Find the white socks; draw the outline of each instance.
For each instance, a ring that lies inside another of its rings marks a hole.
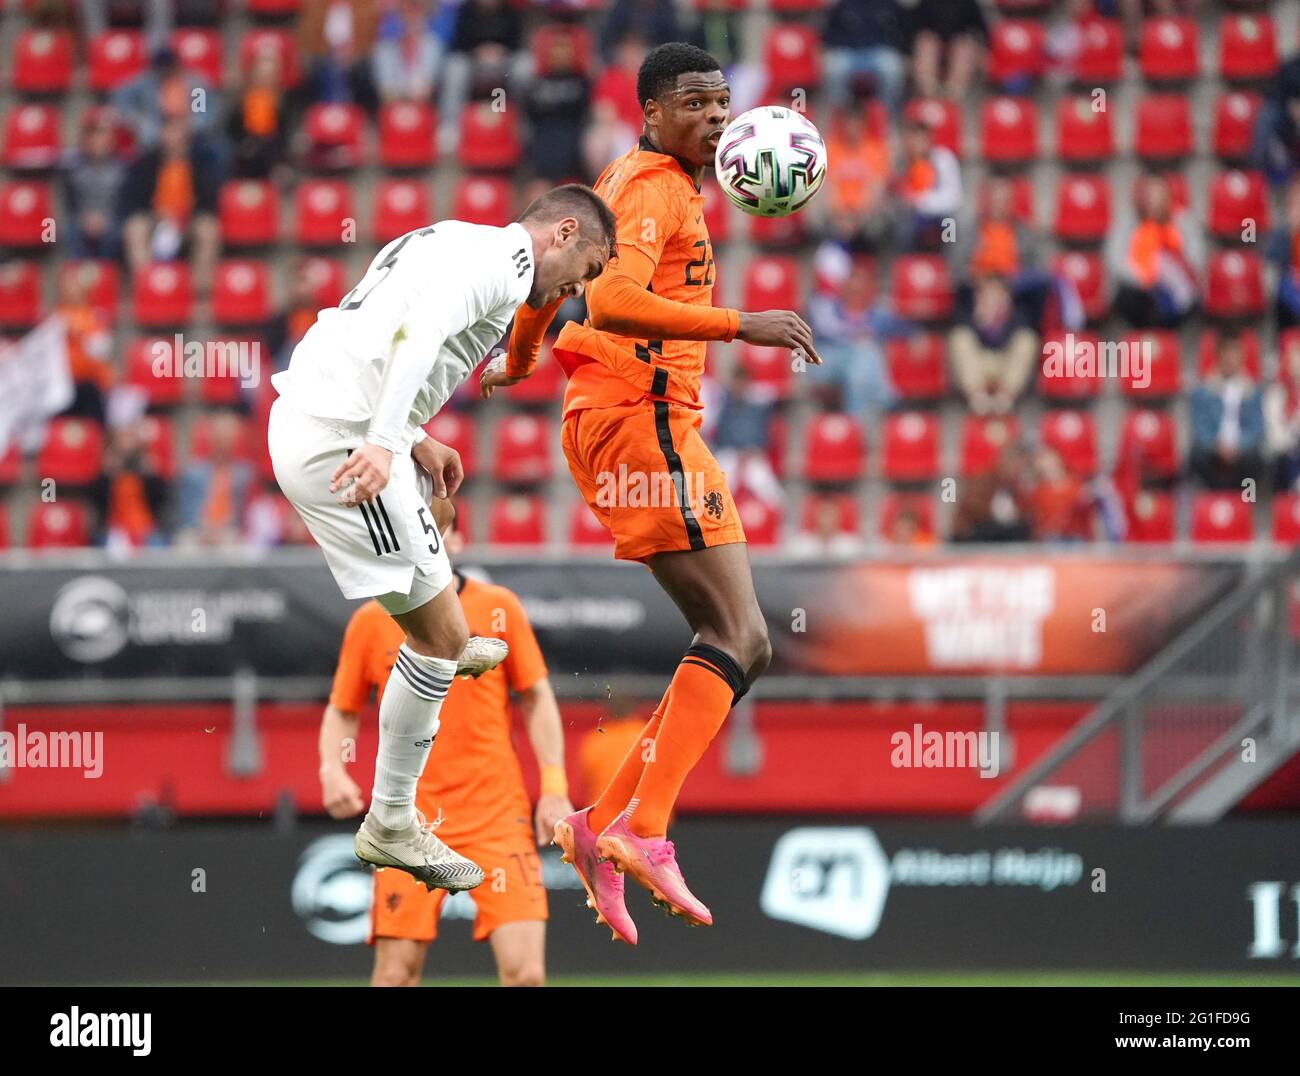
[[[457,669],[457,661],[423,656],[412,651],[404,644],[399,648],[396,661],[385,688],[379,710],[379,742],[370,812],[378,824],[391,829],[405,829],[413,820],[416,787],[438,729],[441,705]]]

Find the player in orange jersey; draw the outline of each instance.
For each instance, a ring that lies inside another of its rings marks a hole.
[[[547,903],[536,846],[550,841],[556,821],[572,812],[563,765],[563,731],[546,666],[522,606],[512,591],[455,573],[455,579],[467,623],[472,633],[506,640],[510,653],[501,665],[476,679],[453,680],[443,707],[441,725],[416,792],[416,806],[430,819],[441,819],[438,831],[484,870],[485,882],[469,892],[477,908],[472,937],[491,940],[501,985],[543,985]],[[358,609],[348,625],[319,741],[322,794],[327,811],[335,818],[353,817],[365,809],[360,789],[347,773],[343,751],[346,741],[356,742],[360,716],[373,690],[381,694],[403,638],[402,629],[372,600]],[[431,890],[402,870],[375,871],[370,941],[376,946],[372,985],[418,985],[430,941],[434,940],[445,889]],[[531,818],[519,762],[511,746],[511,692],[515,693],[541,772],[541,794]],[[458,551],[455,531],[448,534],[449,553]]]
[[[712,923],[708,909],[687,890],[665,831],[679,789],[737,701],[769,664],[771,653],[766,626],[755,595],[744,533],[724,477],[701,437],[699,388],[708,340],[739,340],[797,350],[807,362],[819,363],[809,327],[791,311],[748,313],[713,306],[714,264],[700,185],[729,118],[729,88],[716,60],[695,46],[672,42],[650,51],[639,72],[637,90],[645,124],[640,144],[606,168],[595,188],[618,217],[617,255],[588,291],[588,322],[564,326],[553,351],[568,376],[561,441],[572,475],[593,511],[615,538],[615,557],[646,563],[696,633],[658,707],[616,775],[594,805],[560,822],[555,837],[578,872],[599,915],[622,940],[635,944],[636,930],[624,906],[620,871],[630,873],[667,910],[694,924]],[[506,354],[489,364],[479,381],[484,397],[530,374],[557,303],[533,311],[519,307]],[[651,496],[624,496],[633,482]]]

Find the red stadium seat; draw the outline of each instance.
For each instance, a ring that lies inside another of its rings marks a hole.
[[[1098,243],[1104,239],[1111,223],[1111,206],[1109,182],[1104,175],[1067,174],[1058,183],[1054,232],[1057,237],[1065,242]]]
[[[790,349],[743,343],[739,352],[738,361],[748,374],[753,384],[766,389],[772,393],[775,399],[784,400],[792,396],[794,376]]]
[[[1095,427],[1091,415],[1085,412],[1062,410],[1052,410],[1044,413],[1040,420],[1039,437],[1043,444],[1056,450],[1067,468],[1081,478],[1091,478],[1097,472],[1097,451]]]
[[[0,487],[10,487],[16,484],[21,477],[22,459],[16,443],[11,442],[8,448],[0,458]],[[0,354],[7,345],[6,341],[0,340]]]
[[[294,271],[299,274],[304,274],[310,279],[312,299],[316,306],[321,309],[336,306],[349,289],[343,265],[338,261],[320,256],[306,256],[299,261]]]
[[[1300,546],[1300,495],[1293,493],[1279,493],[1274,495],[1272,506],[1272,538],[1276,542],[1292,546]]]
[[[905,339],[890,339],[885,346],[885,356],[891,383],[902,400],[935,400],[946,394],[948,386],[943,336],[937,334],[915,334]]]
[[[54,221],[51,192],[47,184],[25,180],[5,184],[0,190],[0,247],[44,247],[50,223]]]
[[[246,76],[257,56],[265,51],[275,55],[281,74],[282,85],[286,89],[295,89],[301,77],[301,73],[295,36],[292,31],[282,29],[261,28],[245,32],[239,45],[239,65],[241,76]]]
[[[516,109],[495,110],[491,101],[467,103],[461,117],[459,159],[465,168],[491,171],[511,169],[518,165],[522,152]]]
[[[1058,331],[1047,336],[1043,341],[1041,349],[1042,362],[1039,369],[1038,386],[1039,395],[1048,400],[1091,400],[1099,394],[1101,380],[1098,365],[1100,359],[1098,338],[1093,334]],[[1092,362],[1088,362],[1088,346],[1091,350]]]
[[[1169,480],[1176,476],[1180,467],[1173,418],[1168,412],[1152,409],[1135,409],[1125,414],[1120,430],[1116,470],[1118,474],[1158,480]]]
[[[41,279],[39,270],[35,263],[12,261],[0,265],[0,327],[11,328],[24,328],[36,324],[42,316]]]
[[[803,299],[798,260],[789,256],[763,256],[748,262],[745,274],[742,300],[744,309],[750,311],[777,310],[795,310],[801,308]]]
[[[716,246],[726,243],[730,236],[730,220],[729,203],[716,183],[707,183],[703,185],[704,205],[704,222],[712,243]],[[752,218],[756,221],[764,218]]]
[[[1029,222],[1034,222],[1037,218],[1033,186],[1028,175],[1018,175],[998,177],[1010,183],[1012,191],[1011,199],[1013,212],[1015,216]],[[979,186],[977,193],[977,211],[981,217],[988,212],[992,182],[992,177],[986,176]]]
[[[552,72],[551,51],[559,39],[567,39],[572,51],[574,71],[584,75],[589,73],[592,66],[592,42],[590,33],[584,26],[551,23],[539,26],[532,35],[529,43],[535,77],[548,77]]]
[[[477,434],[475,422],[472,417],[451,410],[443,407],[424,427],[428,434],[436,440],[456,450],[460,455],[463,467],[467,474],[474,474],[477,468]]]
[[[276,18],[294,15],[298,13],[302,0],[245,0],[245,6],[248,13],[253,17]]]
[[[216,268],[212,297],[213,318],[220,325],[244,326],[264,324],[270,315],[269,277],[266,263],[251,259],[225,259]]]
[[[995,466],[1005,445],[1019,437],[1019,420],[1014,416],[972,416],[965,417],[961,428],[959,472],[963,478],[985,473]]]
[[[1190,106],[1187,97],[1176,94],[1157,94],[1144,97],[1138,101],[1136,120],[1135,151],[1138,156],[1149,161],[1173,160],[1189,156],[1194,150]]]
[[[960,158],[962,154],[963,140],[962,112],[957,103],[945,99],[915,98],[908,101],[903,110],[904,119],[908,122],[922,122],[931,129],[934,144],[947,148]]]
[[[10,531],[8,519],[8,506],[2,501],[0,501],[0,550],[8,549],[10,546]]]
[[[84,486],[97,479],[102,472],[104,439],[102,427],[92,420],[76,417],[53,418],[47,426],[44,442],[39,452],[36,465],[37,473],[42,479],[51,479],[57,484]]]
[[[304,129],[307,141],[306,162],[309,167],[325,169],[354,169],[361,163],[364,157],[364,135],[365,117],[359,106],[339,103],[313,104],[307,111],[304,123]]]
[[[1231,91],[1220,96],[1215,105],[1212,139],[1214,155],[1225,160],[1244,160],[1250,155],[1256,120],[1262,101],[1259,94],[1241,91]]]
[[[58,269],[58,278],[61,286],[66,280],[75,276],[79,278],[79,282],[86,290],[86,301],[93,307],[107,315],[111,320],[116,318],[120,291],[120,271],[114,262],[106,260],[65,261]]]
[[[83,547],[89,544],[89,525],[87,508],[83,503],[70,499],[60,499],[52,502],[38,502],[33,505],[28,518],[26,542],[27,548],[34,550]]]
[[[1133,354],[1138,356],[1146,371],[1145,379],[1137,376],[1138,367],[1130,365],[1130,375],[1121,379],[1120,386],[1125,395],[1137,398],[1162,398],[1176,396],[1182,391],[1182,373],[1179,335],[1175,332],[1148,330],[1128,337],[1125,342]]]
[[[788,443],[788,434],[789,428],[786,419],[780,414],[776,414],[768,421],[766,456],[777,478],[784,479],[787,471],[786,462]]]
[[[1167,185],[1172,208],[1174,212],[1182,212],[1188,208],[1190,197],[1186,173],[1178,170],[1153,173]],[[1132,204],[1136,209],[1140,200],[1143,184],[1148,181],[1148,173],[1140,172],[1134,176],[1131,191]]]
[[[552,475],[551,451],[552,433],[551,425],[540,417],[526,414],[512,414],[497,421],[493,439],[495,444],[494,477],[500,483],[530,485],[547,481]]]
[[[376,242],[382,245],[406,233],[429,224],[433,220],[429,188],[415,179],[388,179],[379,181],[375,186],[373,214],[373,235]]]
[[[1246,543],[1252,541],[1254,536],[1254,523],[1252,506],[1238,492],[1199,492],[1193,495],[1191,519],[1191,538],[1196,543]]]
[[[568,542],[572,546],[587,549],[612,548],[614,543],[611,533],[597,518],[585,501],[578,499],[571,501]]]
[[[768,99],[787,98],[792,90],[799,87],[808,88],[819,86],[822,80],[821,67],[821,41],[811,26],[787,23],[779,23],[768,29],[763,42],[762,68],[770,74],[764,96]]]
[[[381,109],[378,122],[380,163],[387,168],[425,168],[433,165],[436,160],[436,118],[433,108],[427,104],[402,101],[389,103]]]
[[[1211,255],[1208,262],[1204,295],[1204,310],[1208,316],[1230,318],[1260,316],[1266,308],[1261,259],[1254,253],[1231,250],[1217,252]]]
[[[279,239],[279,196],[275,185],[268,180],[238,179],[225,182],[220,189],[218,205],[219,226],[223,243],[228,246],[263,246],[277,243]]]
[[[791,14],[822,11],[831,6],[830,0],[768,0],[767,6],[770,11],[783,14]],[[743,10],[743,3],[737,4],[733,1],[733,5],[739,10]]]
[[[747,543],[753,548],[769,548],[777,545],[780,540],[781,515],[775,507],[742,490],[735,498],[736,511],[744,530]]]
[[[512,187],[510,181],[504,177],[480,176],[462,176],[457,182],[454,192],[452,218],[472,223],[501,227],[511,222],[514,216]]]
[[[985,160],[992,164],[1017,164],[1031,161],[1038,156],[1038,116],[1036,103],[1031,99],[1006,96],[986,98],[981,108],[981,151]]]
[[[891,414],[885,420],[882,438],[882,477],[892,482],[913,482],[933,479],[938,476],[940,463],[940,425],[937,416],[928,413],[909,412]]]
[[[936,533],[936,522],[933,496],[927,494],[910,492],[891,492],[882,497],[879,508],[879,536],[886,541],[891,541],[896,532],[898,518],[906,512],[915,517],[921,530],[932,535]]]
[[[950,316],[953,304],[953,289],[946,260],[937,255],[916,254],[899,256],[894,259],[892,292],[895,309],[900,316],[922,321],[943,320]]]
[[[188,264],[177,262],[147,264],[133,273],[133,318],[137,325],[149,327],[167,327],[187,324],[193,317],[194,294],[190,270]]]
[[[1240,242],[1245,241],[1258,242],[1269,229],[1269,194],[1263,175],[1257,172],[1246,172],[1233,170],[1217,174],[1211,181],[1208,192],[1209,214],[1208,229],[1217,238]],[[1246,239],[1242,234],[1249,225],[1253,233]]]
[[[143,390],[150,405],[154,407],[171,407],[181,404],[184,394],[184,378],[170,375],[174,365],[173,351],[175,344],[171,337],[138,337],[128,345],[125,352],[125,382]]]
[[[1197,352],[1197,375],[1202,378],[1208,376],[1216,365],[1220,342],[1220,334],[1213,329],[1207,328],[1200,335]],[[1258,382],[1261,375],[1261,361],[1259,336],[1254,329],[1244,329],[1239,332],[1244,371],[1249,377]]]
[[[1127,521],[1126,541],[1138,543],[1164,543],[1174,541],[1174,511],[1172,494],[1147,491],[1139,491],[1125,501]]]
[[[90,89],[98,93],[107,93],[143,72],[147,65],[147,52],[144,34],[138,31],[118,30],[108,30],[95,36],[88,42],[88,61],[87,82]]]
[[[1056,110],[1056,152],[1059,159],[1068,163],[1105,161],[1114,155],[1114,142],[1110,110],[1094,110],[1092,97],[1085,95],[1059,98]]]
[[[173,479],[176,473],[175,431],[172,422],[167,418],[157,415],[148,415],[141,422],[141,434],[146,461],[156,474],[167,480]]]
[[[225,81],[225,68],[221,38],[218,31],[209,29],[185,28],[173,31],[171,45],[181,64],[199,74],[212,89],[221,90]]]
[[[1222,15],[1219,26],[1219,74],[1225,80],[1260,80],[1272,77],[1278,65],[1278,53],[1274,23],[1267,14],[1242,14]]]
[[[536,546],[544,544],[546,528],[545,503],[540,496],[508,495],[495,498],[491,503],[488,524],[488,540],[491,544]]]
[[[1188,17],[1155,16],[1144,19],[1140,33],[1138,59],[1143,78],[1152,82],[1185,81],[1196,78],[1199,72],[1198,45],[1198,31],[1195,21]]]
[[[804,475],[809,481],[826,482],[852,482],[861,477],[865,467],[866,447],[861,428],[853,418],[841,413],[815,414],[808,425],[804,454]]]
[[[785,217],[762,217],[746,215],[750,228],[750,235],[753,242],[761,247],[782,247],[787,248],[803,246],[806,242],[807,232],[806,214],[796,213]]]
[[[17,170],[46,170],[58,162],[61,151],[60,119],[58,110],[50,105],[30,104],[13,108],[8,112],[5,123],[3,150],[0,157],[6,167]]]
[[[299,245],[323,247],[342,246],[345,221],[352,221],[355,232],[355,216],[350,185],[340,180],[308,180],[300,183],[295,192],[296,238]]]
[[[34,94],[64,94],[69,89],[75,61],[75,52],[72,34],[65,30],[30,29],[19,33],[14,43],[12,58],[12,87],[18,92]]]
[[[510,389],[508,395],[509,400],[517,405],[546,404],[555,403],[562,398],[566,379],[557,361],[553,358],[549,343],[544,342],[536,367],[530,376]]]
[[[827,493],[813,493],[804,498],[800,513],[800,529],[805,532],[815,530],[818,519],[824,509],[829,508],[834,511],[838,529],[842,534],[859,535],[861,530],[857,498],[851,494]]]
[[[1117,19],[1099,18],[1089,18],[1084,26],[1080,51],[1073,64],[1073,80],[1080,85],[1091,85],[1117,82],[1123,75],[1123,37],[1122,24]]]
[[[994,82],[1002,85],[1013,84],[1017,86],[1042,75],[1046,65],[1046,31],[1042,22],[1032,20],[1008,19],[995,24],[992,30],[986,66],[987,73]]]

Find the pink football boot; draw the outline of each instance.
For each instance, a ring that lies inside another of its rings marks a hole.
[[[588,895],[587,906],[596,912],[597,923],[610,927],[614,939],[636,946],[638,936],[637,929],[624,904],[624,880],[611,863],[601,861],[596,850],[597,838],[588,825],[590,807],[574,813],[556,823],[553,842],[562,849],[562,861],[573,866]]]
[[[596,842],[596,852],[602,858],[612,863],[617,870],[630,874],[638,883],[651,892],[654,903],[670,915],[680,916],[690,926],[713,925],[710,910],[690,892],[675,859],[674,843],[664,838],[640,838],[629,829],[625,815],[621,815],[601,833]]]

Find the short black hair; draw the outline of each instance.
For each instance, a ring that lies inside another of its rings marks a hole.
[[[582,184],[572,183],[555,187],[536,198],[519,218],[520,222],[532,219],[544,222],[556,221],[572,216],[579,221],[581,234],[598,245],[605,244],[610,259],[616,255],[617,218],[611,209],[593,189]]]
[[[639,69],[636,86],[638,103],[642,108],[649,99],[656,99],[675,87],[678,77],[685,73],[721,71],[721,66],[716,59],[705,50],[685,42],[670,42],[657,46],[646,55]]]

